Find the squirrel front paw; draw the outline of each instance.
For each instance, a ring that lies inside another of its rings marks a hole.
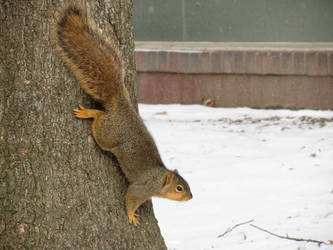
[[[73,109],[74,113],[77,118],[84,118],[82,119],[88,118],[99,119],[104,113],[105,112],[100,110],[94,109],[87,109],[85,108],[81,105],[80,104],[78,109]]]
[[[91,118],[91,115],[89,114],[89,110],[85,108],[81,105],[79,105],[79,109],[73,109],[74,113],[77,118]]]

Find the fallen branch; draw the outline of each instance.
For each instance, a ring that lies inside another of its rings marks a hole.
[[[228,233],[229,233],[237,227],[239,226],[253,222],[255,220],[251,220],[249,221],[237,224],[232,227],[230,227],[222,234],[218,236],[217,237],[219,238],[224,236]]]
[[[255,225],[251,224],[250,225],[250,226],[274,236],[283,239],[298,241],[301,241],[306,242],[317,243],[319,247],[320,246],[323,244],[326,245],[333,245],[333,241],[328,241],[328,242],[316,240],[310,239],[297,238],[286,236],[279,235],[262,228],[259,227]]]

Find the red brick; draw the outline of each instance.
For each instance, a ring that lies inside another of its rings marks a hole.
[[[272,55],[271,51],[267,51],[269,52],[263,53],[263,59],[262,57],[263,63],[262,70],[264,70],[260,73],[265,74],[270,74],[272,73],[273,61]]]
[[[145,68],[145,62],[146,62],[145,58],[146,52],[142,51],[137,51],[136,54],[136,67],[138,71],[143,71],[147,70]]]
[[[317,59],[316,52],[307,52],[305,56],[305,74],[308,75],[315,75],[317,72]]]
[[[209,98],[213,99],[217,106],[233,107],[244,106],[267,108],[292,108],[333,109],[333,77],[288,76],[259,75],[211,74],[177,74],[157,73],[138,73],[138,94],[139,102],[148,103],[182,103],[186,104],[201,103],[203,97]]]
[[[211,73],[221,73],[222,71],[221,65],[222,57],[223,55],[221,51],[212,51],[214,52],[210,52],[210,61],[211,69]]]
[[[265,56],[266,58],[265,52],[261,52],[257,51],[255,54],[255,60],[256,70],[257,74],[264,74],[264,68]]]
[[[138,96],[139,102],[152,103],[201,103],[203,97],[210,98],[219,106],[231,107],[236,106],[245,106],[267,108],[272,107],[297,108],[333,109],[333,50],[300,49],[295,51],[289,49],[277,51],[259,50],[255,51],[246,49],[234,50],[226,50],[222,50],[198,53],[170,51],[136,51],[138,78]]]
[[[178,52],[168,52],[169,54],[169,64],[168,71],[171,72],[178,72]]]
[[[327,75],[328,73],[328,67],[327,52],[320,52],[318,53],[317,74],[320,75]]]
[[[145,69],[148,71],[157,71],[158,69],[158,54],[154,51],[150,51],[146,53],[145,61],[146,59],[145,65]]]
[[[163,71],[167,71],[169,66],[169,53],[166,51],[159,51],[158,54],[158,59],[159,57],[158,64],[159,62],[157,69],[158,67],[158,71],[163,72]]]
[[[198,71],[199,69],[199,64],[198,66],[199,57],[200,53],[189,53],[188,56],[188,72],[191,73],[200,72]]]
[[[304,75],[305,73],[305,56],[304,52],[295,52],[294,55],[294,74]]]
[[[199,59],[198,64],[199,68],[199,72],[204,73],[209,73],[211,68],[210,65],[210,60],[209,53],[207,52],[203,52],[199,54]]]
[[[248,73],[252,74],[257,73],[256,70],[255,56],[256,52],[254,51],[247,51],[244,56],[245,57],[244,68],[244,73]]]
[[[190,73],[189,68],[189,64],[188,62],[189,58],[188,60],[189,53],[178,52],[177,60],[178,60],[177,62],[178,66],[177,68],[177,72],[188,73]]]
[[[270,73],[271,72],[272,62],[271,52],[269,50],[268,52],[264,52],[260,53],[262,54],[262,72],[259,73],[264,74],[266,75]]]
[[[243,73],[244,71],[243,60],[244,56],[243,55],[243,51],[235,51],[233,52],[234,58],[234,70],[233,68],[234,73]]]
[[[317,84],[319,88],[319,96],[315,99],[318,99],[317,108],[327,107],[325,108],[332,107],[329,109],[332,109],[333,107],[333,78],[331,77],[321,77],[321,81],[319,82],[317,82]]]
[[[269,69],[270,73],[275,74],[280,74],[281,72],[281,52],[277,52],[273,51],[272,53],[271,51],[271,68]]]
[[[281,73],[284,74],[292,74],[293,72],[294,67],[293,64],[293,54],[290,52],[285,51],[281,53]]]
[[[333,76],[333,52],[329,53],[328,54],[328,74],[331,76]]]
[[[234,73],[234,60],[233,51],[224,51],[223,56],[223,72],[226,73]]]

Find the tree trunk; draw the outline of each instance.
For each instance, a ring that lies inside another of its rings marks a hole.
[[[78,83],[55,51],[53,30],[56,18],[62,9],[60,1],[48,0],[22,0],[10,1],[2,0],[0,4],[0,249],[63,249],[67,248],[86,249],[167,249],[153,214],[151,201],[147,202],[138,210],[141,224],[137,227],[129,224],[124,205],[124,198],[128,183],[117,164],[112,154],[104,152],[98,148],[91,135],[91,121],[76,119],[71,110],[81,104],[88,107],[99,106],[81,90]],[[101,0],[80,1],[90,8],[90,16],[111,40],[120,46],[126,58],[127,73],[126,77],[129,90],[135,101],[135,66],[132,19],[132,1],[128,0],[105,1]]]

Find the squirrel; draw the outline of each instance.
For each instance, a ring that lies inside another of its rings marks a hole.
[[[181,177],[176,169],[172,171],[166,168],[162,161],[154,141],[131,102],[125,84],[125,72],[123,59],[121,53],[114,44],[109,42],[91,26],[86,12],[81,6],[73,5],[66,8],[56,27],[57,39],[57,45],[63,60],[71,70],[83,89],[104,107],[105,111],[94,109],[87,109],[80,105],[74,112],[76,118],[93,118],[92,127],[92,133],[96,143],[103,150],[112,152],[116,156],[120,167],[129,182],[129,186],[125,198],[125,205],[129,223],[135,226],[139,224],[136,211],[139,206],[152,197],[159,197],[179,201],[186,201],[193,197],[188,183]]]

